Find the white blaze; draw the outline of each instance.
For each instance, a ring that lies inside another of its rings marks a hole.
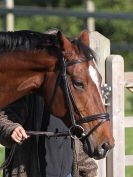
[[[91,64],[89,67],[89,72],[92,80],[95,84],[97,88],[102,101],[104,104],[104,102],[101,92],[99,80],[97,69],[95,69]]]
[[[98,89],[99,87],[99,81],[97,71],[91,64],[89,67],[89,72],[92,80],[96,85]]]

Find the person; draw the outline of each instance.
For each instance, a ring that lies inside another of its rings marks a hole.
[[[0,113],[0,143],[6,147],[5,152],[6,159],[9,155],[11,148],[15,141],[18,145],[16,147],[12,161],[6,169],[4,169],[3,177],[13,177],[11,176],[18,177],[71,177],[72,160],[72,156],[71,141],[70,137],[57,137],[48,138],[44,136],[28,136],[25,130],[44,131],[53,131],[51,132],[60,131],[66,131],[67,128],[62,121],[55,117],[48,114],[45,109],[44,102],[42,97],[36,94],[31,94],[19,100],[3,109],[5,111]]]

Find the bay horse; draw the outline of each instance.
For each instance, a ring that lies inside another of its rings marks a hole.
[[[0,109],[20,98],[35,91],[43,96],[45,101],[46,106],[50,113],[64,121],[70,129],[69,132],[72,137],[76,135],[83,143],[84,151],[91,157],[98,159],[104,158],[109,150],[113,148],[114,142],[110,126],[109,116],[105,109],[101,91],[101,87],[102,79],[96,65],[94,53],[89,46],[89,36],[87,31],[82,31],[77,38],[71,40],[58,30],[52,30],[44,34],[30,31],[6,32],[1,32],[0,37]]]

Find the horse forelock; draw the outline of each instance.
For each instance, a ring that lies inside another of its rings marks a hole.
[[[20,30],[22,31],[8,32],[0,32],[0,52],[9,52],[18,50],[21,51],[26,50],[43,49],[49,46],[56,47],[58,47],[58,43],[56,35],[55,35],[44,33],[35,32],[26,30]]]

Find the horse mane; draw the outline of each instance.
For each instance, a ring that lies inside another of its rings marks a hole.
[[[18,31],[0,32],[0,53],[6,52],[19,51],[25,51],[41,49],[46,49],[51,52],[52,49],[53,51],[53,47],[57,49],[57,50],[54,51],[58,51],[59,47],[59,43],[56,34],[57,30],[52,30],[49,31],[44,33],[32,31],[30,30],[20,30]],[[88,46],[84,45],[79,39],[75,39],[71,40],[68,38],[68,39],[78,47],[79,51],[82,51],[85,55],[88,60],[95,59],[96,61],[96,55],[94,51]],[[52,31],[52,33],[50,32]]]
[[[53,34],[43,33],[27,30],[19,30],[21,31],[9,32],[0,32],[0,52],[10,52],[15,50],[20,51],[26,51],[36,49],[43,49],[49,46],[53,46],[57,47],[58,45],[58,43],[56,35]]]

